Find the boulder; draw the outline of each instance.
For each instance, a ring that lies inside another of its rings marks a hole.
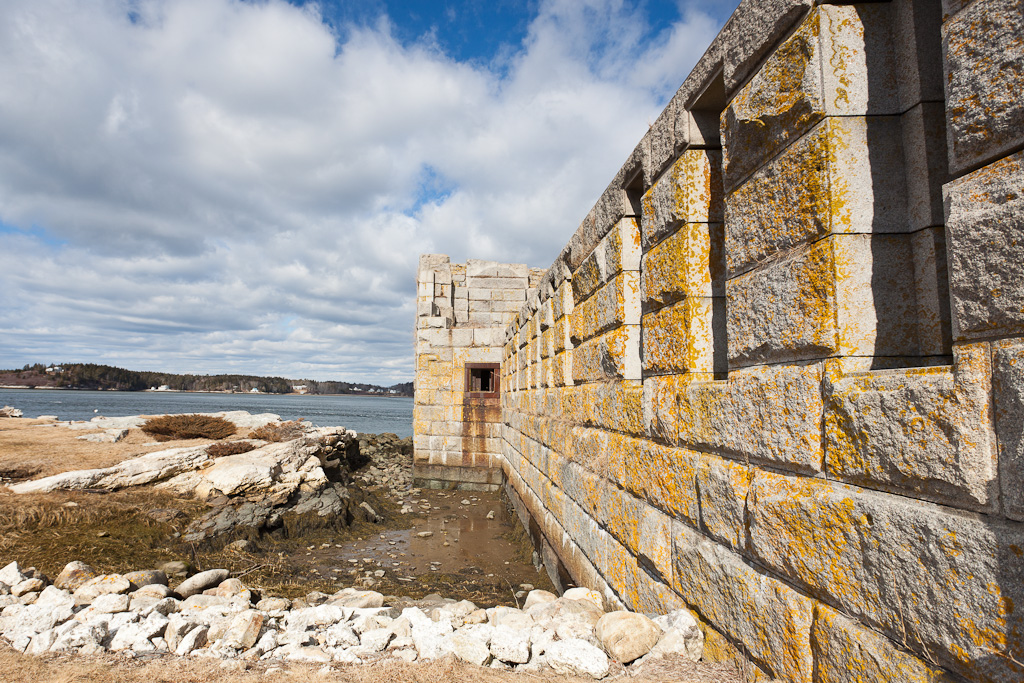
[[[678,609],[666,615],[655,617],[654,622],[665,632],[647,656],[653,659],[658,659],[668,655],[680,655],[692,661],[699,661],[703,652],[704,636],[692,614],[687,609]]]
[[[101,595],[112,593],[128,593],[132,584],[120,574],[107,574],[98,576],[87,581],[72,593],[76,604],[89,604]]]
[[[4,583],[8,586],[15,586],[29,577],[22,573],[19,565],[16,561],[8,564],[0,570],[0,583]]]
[[[529,592],[523,606],[523,610],[528,610],[535,605],[552,602],[558,599],[558,596],[548,591],[539,589],[534,589]]]
[[[603,610],[604,606],[603,600],[601,595],[598,591],[582,587],[576,587],[566,590],[561,597],[568,599],[577,600],[587,600],[593,603],[599,608]]]
[[[197,574],[181,583],[175,590],[182,598],[187,598],[202,592],[204,590],[218,585],[223,581],[228,578],[229,574],[228,570],[224,569],[211,569]]]
[[[480,666],[487,664],[491,658],[491,654],[486,643],[471,635],[460,631],[450,635],[444,640],[443,647],[457,658],[468,663]]]
[[[90,566],[80,561],[72,561],[66,565],[54,581],[55,586],[72,592],[88,581],[99,575],[97,571]]]
[[[170,561],[160,565],[159,570],[163,572],[166,576],[178,579],[185,579],[195,571],[189,562],[181,561]]]
[[[225,633],[219,640],[223,646],[237,650],[244,650],[254,646],[257,641],[264,622],[264,616],[260,611],[250,609],[238,614],[232,621]]]
[[[517,629],[506,626],[499,626],[494,628],[489,645],[489,649],[494,658],[507,663],[517,664],[527,663],[530,659],[531,654],[530,631],[525,629]]]
[[[37,578],[28,578],[12,586],[10,590],[11,594],[16,597],[21,597],[33,592],[37,593],[42,591],[46,586],[42,580]]]
[[[644,615],[623,611],[616,611],[604,615],[596,624],[596,634],[606,652],[617,661],[627,664],[646,654],[656,645],[662,634],[661,628],[652,620]]]
[[[168,579],[165,573],[158,569],[156,570],[145,570],[129,572],[123,575],[131,585],[133,591],[145,586],[153,584],[168,585]]]
[[[351,589],[347,589],[331,597],[330,604],[338,606],[352,608],[380,608],[383,604],[383,595],[375,591],[362,591]]]
[[[602,678],[608,674],[609,668],[608,658],[602,650],[582,640],[571,639],[554,642],[547,647],[543,656],[543,663],[550,666],[557,674],[575,676],[589,676],[596,679]]]
[[[197,649],[205,646],[207,641],[207,634],[210,628],[204,625],[200,625],[195,627],[182,636],[175,650],[175,654],[182,656],[186,655]]]

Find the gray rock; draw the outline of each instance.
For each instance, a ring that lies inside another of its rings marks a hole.
[[[224,569],[212,569],[197,574],[181,583],[175,590],[182,598],[187,598],[202,592],[204,590],[218,585],[223,581],[228,578],[229,574],[228,570]]]
[[[357,608],[375,608],[383,606],[383,595],[375,591],[366,591],[352,590],[346,594],[338,594],[331,599],[331,603],[340,607]]]
[[[264,598],[257,603],[256,608],[262,611],[271,612],[286,610],[291,607],[291,601],[285,598],[275,597],[267,597],[269,598]]]
[[[54,585],[62,589],[68,590],[72,592],[88,581],[99,575],[97,571],[85,563],[78,561],[72,561],[65,566],[54,581]]]
[[[182,561],[171,561],[160,565],[159,570],[164,572],[165,576],[182,579],[187,578],[193,571],[192,567],[189,563]]]
[[[148,585],[159,585],[168,586],[168,580],[166,574],[160,570],[142,570],[128,573],[123,575],[131,585],[133,591]]]
[[[995,424],[1000,446],[999,463],[1003,502],[1007,516],[1024,522],[1024,431],[1021,427],[1024,423],[1024,343],[1015,340],[1001,342],[995,345],[993,357],[993,392],[995,400]]]
[[[117,594],[129,592],[131,585],[121,574],[108,574],[98,576],[87,581],[72,593],[76,604],[88,604],[101,595],[113,593]]]

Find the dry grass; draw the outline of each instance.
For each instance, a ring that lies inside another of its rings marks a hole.
[[[269,423],[258,428],[252,430],[249,436],[251,438],[271,442],[280,442],[289,441],[298,438],[304,434],[305,430],[305,426],[301,417],[299,420],[289,421],[278,423]]]
[[[451,658],[425,663],[409,664],[387,660],[369,665],[344,665],[323,673],[320,666],[260,662],[252,664],[249,670],[225,670],[218,661],[163,658],[133,660],[113,655],[98,657],[73,657],[69,655],[26,656],[0,644],[0,679],[8,683],[162,683],[253,683],[270,680],[281,683],[457,683],[593,683],[593,679],[559,676],[551,672],[535,673],[503,672],[457,662]],[[673,662],[650,675],[626,676],[620,668],[608,680],[618,679],[638,683],[739,683],[740,679],[731,665],[713,665]],[[266,673],[271,667],[281,669],[270,676]]]
[[[96,433],[100,430],[71,430],[50,422],[18,418],[0,418],[0,478],[15,480],[42,477],[73,470],[109,467],[129,458],[175,446],[168,443],[158,443],[138,429],[132,429],[126,438],[117,443],[94,443],[76,438],[85,434]],[[195,445],[194,441],[186,445]]]
[[[159,441],[166,441],[184,439],[223,439],[235,434],[236,426],[231,422],[223,418],[196,414],[186,414],[182,415],[167,415],[151,418],[141,426],[141,430],[151,435]]]
[[[246,441],[228,441],[211,444],[207,449],[207,453],[212,457],[221,457],[239,454],[254,450],[255,446],[251,443]]]

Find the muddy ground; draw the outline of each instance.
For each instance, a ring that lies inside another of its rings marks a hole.
[[[481,606],[514,605],[530,587],[553,589],[546,575],[532,564],[532,547],[499,494],[408,489],[396,495],[368,474],[369,466],[356,473],[349,487],[354,500],[367,502],[380,516],[378,524],[356,519],[350,526],[319,526],[318,520],[294,519],[276,534],[247,538],[247,543],[230,545],[231,537],[199,545],[180,540],[187,526],[210,509],[205,503],[147,486],[113,492],[63,492],[18,495],[8,492],[4,485],[62,471],[105,466],[152,450],[202,443],[198,441],[155,443],[139,430],[133,430],[125,440],[114,444],[95,444],[75,438],[85,434],[33,420],[0,417],[0,561],[35,567],[52,578],[71,560],[81,560],[106,573],[152,568],[171,560],[186,560],[197,570],[225,567],[265,594],[295,598],[316,591],[331,594],[347,586],[368,587],[390,596],[420,598],[432,593],[469,599]],[[373,456],[375,470],[411,469],[411,456],[385,450]]]

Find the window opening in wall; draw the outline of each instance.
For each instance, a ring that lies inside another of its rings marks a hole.
[[[497,396],[499,387],[499,374],[500,364],[494,363],[467,363],[465,373],[465,392],[471,396],[488,397]]]
[[[726,104],[723,73],[719,71],[689,109],[689,132],[690,148],[714,150],[720,153],[708,155],[714,167],[712,173],[720,182],[713,183],[709,211],[709,247],[708,264],[712,294],[710,327],[712,338],[712,364],[714,380],[727,379],[728,363],[727,342],[725,238],[722,210],[724,204],[723,189],[721,185],[722,170],[720,120]]]
[[[643,170],[637,172],[631,180],[624,187],[628,204],[627,212],[626,216],[632,216],[639,222],[643,212],[642,205],[642,199],[645,191],[644,187]]]

